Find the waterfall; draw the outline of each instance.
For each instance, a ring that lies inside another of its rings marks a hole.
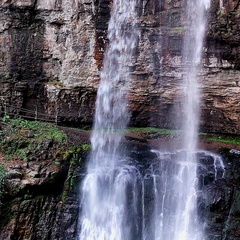
[[[184,113],[185,117],[183,121],[184,129],[183,143],[186,150],[186,160],[193,163],[193,168],[188,168],[188,172],[185,176],[187,190],[189,195],[186,199],[187,203],[183,211],[185,216],[184,219],[184,224],[179,224],[179,230],[182,232],[187,232],[190,236],[181,239],[188,239],[191,235],[193,239],[203,239],[202,233],[203,231],[201,228],[197,218],[197,165],[195,164],[197,161],[196,156],[198,137],[198,131],[200,110],[200,90],[198,80],[198,73],[201,67],[201,61],[206,22],[206,12],[210,6],[210,0],[187,0],[187,30],[185,34],[184,40],[183,55],[186,72],[186,75],[184,79],[185,90]]]
[[[183,81],[183,86],[185,87],[183,104],[184,106],[183,129],[184,129],[182,138],[183,146],[186,152],[182,155],[180,160],[186,162],[186,164],[181,165],[178,173],[178,177],[183,183],[181,186],[177,185],[179,189],[179,192],[177,196],[179,200],[176,206],[175,237],[170,239],[186,240],[189,239],[197,240],[204,239],[202,226],[199,223],[197,216],[197,160],[196,156],[197,152],[199,118],[200,98],[200,90],[198,82],[198,75],[200,68],[205,30],[206,20],[206,12],[210,6],[210,0],[187,0],[186,13],[186,32],[184,37],[183,56],[183,60],[184,68],[186,72]]]
[[[108,34],[109,44],[105,54],[103,66],[100,76],[100,83],[97,96],[94,128],[91,140],[92,149],[90,159],[87,168],[87,174],[83,182],[81,192],[82,197],[81,216],[79,222],[79,234],[78,239],[85,240],[111,240],[130,239],[131,231],[128,214],[126,210],[127,202],[127,189],[129,182],[133,182],[133,180],[138,173],[137,169],[126,160],[121,151],[121,142],[129,117],[127,106],[128,101],[127,97],[130,78],[128,66],[137,43],[138,33],[136,26],[137,14],[136,10],[137,0],[114,0],[111,7],[111,16],[108,29]]]
[[[87,169],[87,173],[83,181],[81,189],[81,214],[79,222],[79,240],[130,240],[134,239],[143,240],[204,240],[203,230],[199,223],[197,216],[197,163],[196,159],[199,110],[199,98],[198,75],[201,59],[205,26],[205,13],[211,3],[207,0],[187,0],[187,6],[186,33],[184,38],[183,57],[186,73],[183,83],[185,87],[184,116],[184,134],[182,138],[184,149],[169,153],[162,153],[155,150],[156,157],[141,163],[135,159],[124,155],[121,149],[124,130],[128,122],[129,116],[127,106],[127,98],[130,79],[128,66],[131,61],[138,37],[138,31],[136,26],[137,12],[136,14],[137,0],[114,0],[108,30],[109,44],[105,54],[103,68],[100,75],[101,79],[97,97],[94,129],[91,139],[92,149]],[[214,162],[215,170],[222,166],[220,160],[216,158]],[[216,172],[216,177],[220,174]]]
[[[203,47],[203,43],[205,31],[206,20],[206,16],[205,12],[210,6],[210,0],[187,0],[187,28],[184,39],[183,54],[185,69],[186,72],[184,80],[185,91],[184,110],[184,115],[183,122],[185,133],[183,138],[184,146],[188,152],[195,152],[197,143],[197,140],[199,120],[200,91],[198,81],[198,71],[199,73]]]
[[[160,173],[156,175],[156,170],[151,174],[154,188],[155,189],[154,200],[155,204],[152,216],[152,221],[155,225],[155,236],[150,239],[169,240],[200,240],[204,239],[203,229],[203,225],[199,222],[197,210],[198,185],[197,172],[198,167],[197,158],[198,127],[199,123],[200,93],[198,81],[198,75],[200,68],[206,21],[206,12],[210,6],[210,0],[187,0],[184,16],[186,16],[186,30],[184,38],[183,51],[183,62],[185,74],[182,85],[184,89],[183,105],[184,107],[182,120],[176,118],[176,121],[182,121],[183,133],[180,140],[183,146],[183,150],[170,153],[162,153],[158,156],[161,163],[161,168],[157,165]]]
[[[186,161],[186,156],[187,154],[185,150],[179,150],[175,152],[162,152],[158,150],[153,150],[157,157],[152,159],[147,168],[145,167],[144,173],[142,179],[143,185],[142,195],[145,203],[143,215],[149,217],[145,219],[143,240],[205,240],[202,230],[203,224],[202,222],[197,221],[197,214],[195,210],[196,195],[196,191],[190,191],[194,183],[189,182],[191,174],[191,171],[194,171],[198,168],[199,175],[202,175],[202,179],[199,183],[200,188],[202,188],[204,184],[204,177],[210,175],[215,177],[215,180],[220,179],[224,177],[225,171],[222,160],[219,156],[207,151],[198,151],[197,155],[201,163],[202,164]],[[211,167],[207,166],[206,161]],[[195,172],[193,172],[194,177],[195,179]]]

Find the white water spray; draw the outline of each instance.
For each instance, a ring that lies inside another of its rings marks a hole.
[[[185,90],[184,128],[185,132],[183,139],[184,145],[184,150],[176,153],[162,153],[148,166],[147,170],[140,169],[121,153],[121,143],[123,131],[128,123],[127,94],[129,83],[128,65],[136,45],[138,33],[135,26],[137,0],[114,0],[109,27],[109,46],[106,52],[97,99],[94,131],[91,139],[92,145],[92,151],[87,169],[87,173],[82,185],[82,210],[79,225],[79,240],[130,240],[134,239],[143,240],[203,240],[204,236],[198,222],[196,208],[197,196],[196,187],[197,179],[196,174],[197,166],[196,159],[197,137],[199,117],[199,101],[198,74],[201,57],[206,20],[205,13],[210,4],[210,0],[188,0],[187,7],[187,20],[188,24],[184,44],[184,62],[186,69],[186,76],[184,80]]]
[[[128,223],[129,219],[126,209],[127,203],[127,198],[126,193],[129,182],[133,182],[137,175],[137,169],[125,160],[121,154],[120,145],[124,130],[128,122],[129,116],[127,106],[127,93],[130,79],[128,65],[130,63],[133,52],[137,43],[138,35],[136,28],[137,15],[136,10],[137,0],[114,0],[108,30],[109,45],[104,58],[103,69],[100,74],[101,79],[98,91],[96,106],[95,123],[91,140],[92,150],[89,163],[87,169],[87,175],[83,181],[82,190],[82,210],[79,225],[80,230],[78,239],[83,240],[115,240],[130,239],[131,229]]]
[[[177,233],[173,239],[184,240],[197,240],[204,239],[202,226],[198,223],[197,212],[197,161],[196,156],[198,137],[200,98],[200,93],[198,79],[198,74],[200,69],[203,47],[203,43],[205,32],[206,18],[206,11],[210,6],[210,0],[187,0],[187,28],[184,39],[183,56],[184,63],[186,74],[184,80],[185,91],[184,110],[183,124],[184,128],[183,147],[186,151],[186,155],[181,158],[189,164],[181,167],[178,176],[184,183],[179,189],[179,201],[177,207],[177,215],[175,225],[176,233]]]
[[[158,176],[159,180],[156,182],[156,174],[152,172],[153,184],[155,191],[154,198],[156,202],[154,208],[154,214],[152,214],[152,222],[160,226],[155,229],[154,239],[165,240],[204,240],[203,227],[199,222],[197,211],[197,187],[198,183],[197,174],[197,151],[200,99],[198,80],[198,75],[200,68],[205,30],[206,20],[206,12],[210,5],[210,0],[187,0],[186,15],[186,32],[184,38],[183,57],[183,61],[185,72],[185,76],[183,80],[184,92],[183,111],[183,132],[182,141],[184,150],[174,153],[158,153],[161,163],[159,172],[162,172]]]
[[[184,138],[184,146],[188,152],[195,152],[197,144],[198,138],[199,113],[200,101],[200,93],[198,79],[198,73],[201,67],[200,66],[203,48],[203,43],[205,32],[206,18],[206,11],[210,6],[210,0],[187,0],[187,30],[184,39],[183,55],[186,74],[184,80],[185,91],[184,112],[184,127],[185,133]]]

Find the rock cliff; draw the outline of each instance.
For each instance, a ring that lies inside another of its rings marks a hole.
[[[19,122],[10,121],[4,124],[0,122],[1,131],[0,134],[0,233],[0,239],[8,240],[13,239],[60,239],[74,239],[76,235],[77,230],[79,207],[79,183],[83,175],[84,163],[86,157],[89,153],[89,146],[86,139],[77,131],[72,134],[70,129],[64,133],[50,124],[43,124],[39,122],[33,126],[29,121],[20,120]]]
[[[46,157],[45,140],[36,151],[41,153],[35,160],[15,161],[5,161],[3,163],[7,170],[4,186],[5,191],[0,201],[0,239],[9,240],[71,240],[76,239],[78,228],[78,214],[81,209],[81,197],[79,194],[79,183],[84,175],[85,170],[83,166],[84,161],[88,153],[83,151],[83,144],[80,151],[68,151],[67,158],[60,154],[53,156],[56,152],[56,143],[50,146],[47,151],[51,157]],[[223,158],[223,165],[215,161],[212,153],[199,152],[197,155],[199,165],[197,170],[199,179],[198,204],[199,217],[205,232],[206,240],[238,240],[240,237],[240,213],[239,209],[240,203],[240,180],[239,182],[240,171],[239,167],[240,161],[240,151],[227,149],[222,148],[219,153]],[[157,154],[152,152],[148,144],[152,134],[156,134],[156,132],[147,132],[148,137],[144,137],[145,141],[143,142],[138,138],[127,136],[127,143],[129,151],[129,157],[134,159],[143,168],[152,164],[153,159],[157,160]],[[82,132],[79,137],[79,131],[68,129],[68,138],[77,139],[78,144],[87,141],[83,137]],[[167,141],[170,136],[166,136],[155,139]],[[153,185],[149,184],[149,196]],[[151,206],[151,197],[148,198],[148,202]],[[0,168],[2,162],[0,154]],[[148,168],[140,170],[144,172]],[[0,188],[1,186],[1,175],[0,177]]]
[[[22,108],[42,113],[50,114],[63,123],[83,125],[92,125],[95,101],[104,52],[107,45],[107,27],[111,9],[111,0],[0,0],[0,111],[15,114],[24,114]],[[181,94],[182,90],[180,84],[185,72],[182,62],[182,48],[185,17],[185,0],[139,0],[139,23],[140,33],[138,46],[130,67],[131,75],[131,87],[129,95],[131,113],[131,125],[140,126],[178,127],[173,119],[181,118],[182,112]],[[79,205],[78,198],[72,187],[71,179],[80,173],[72,170],[74,163],[69,159],[63,163],[52,159],[36,159],[27,163],[14,164],[8,168],[7,182],[8,192],[4,197],[1,212],[0,239],[72,239],[76,236]],[[201,129],[205,131],[240,134],[240,30],[240,0],[212,0],[203,52],[203,67],[200,74],[202,104]],[[206,229],[209,239],[239,239],[239,194],[239,152],[228,152],[222,152],[226,167],[225,178],[216,180],[212,177],[211,160],[201,159],[203,168],[199,170],[199,175],[202,180],[202,194],[199,198],[199,210],[202,214],[203,221],[208,224]],[[209,169],[207,175],[202,169]],[[80,165],[76,171],[82,170]]]
[[[91,124],[93,120],[94,106],[104,51],[107,45],[107,26],[111,9],[111,0],[17,0],[1,0],[0,5],[0,89],[2,112],[5,104],[49,114],[59,117],[60,121],[78,124]],[[164,127],[176,127],[171,119],[181,118],[181,89],[180,84],[185,70],[182,64],[182,43],[185,30],[183,26],[185,19],[185,1],[175,0],[140,0],[139,5],[139,22],[140,34],[138,47],[130,67],[132,79],[129,97],[132,116],[131,125],[148,125]],[[202,97],[202,108],[201,126],[202,130],[208,131],[240,134],[239,114],[240,110],[239,96],[240,80],[239,75],[240,67],[239,63],[240,49],[240,4],[238,0],[212,0],[204,48],[203,68],[200,74]],[[13,111],[12,107],[8,107],[7,111]]]

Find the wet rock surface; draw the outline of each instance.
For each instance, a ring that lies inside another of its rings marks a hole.
[[[73,178],[73,172],[70,176],[70,171],[72,164],[67,161],[64,163],[62,162],[57,164],[56,161],[29,162],[27,167],[22,161],[18,163],[19,168],[9,165],[8,168],[9,170],[6,176],[4,189],[5,193],[3,199],[0,213],[1,217],[0,230],[0,239],[73,239],[76,234],[79,205],[79,199],[77,195],[78,190],[76,177]],[[80,171],[80,164],[74,170],[74,176]],[[71,181],[71,188],[65,188],[69,181]]]
[[[68,154],[67,158],[64,162],[60,159],[43,159],[35,161],[26,162],[22,161],[14,161],[6,162],[8,171],[6,177],[4,198],[0,201],[2,202],[0,213],[1,218],[0,225],[0,239],[21,239],[36,240],[40,239],[57,240],[67,240],[74,239],[77,233],[78,217],[80,207],[81,195],[79,195],[79,184],[86,171],[84,161],[87,157],[87,151],[83,155],[71,150]],[[239,239],[239,234],[240,214],[239,209],[240,169],[239,171],[240,157],[239,150],[231,149],[221,148],[218,155],[216,153],[201,151],[198,154],[198,176],[199,180],[198,207],[200,222],[204,227],[208,239],[224,240],[229,239],[235,240]],[[153,140],[145,138],[144,142],[136,136],[126,140],[125,152],[132,159],[140,164],[142,171],[156,158],[156,153],[152,152],[148,140]],[[87,144],[90,134],[89,132],[80,132],[73,129],[65,129],[71,142],[79,143],[81,138],[82,142]],[[152,189],[152,183],[149,181],[149,188]],[[48,146],[48,152],[53,148]],[[216,156],[220,156],[215,161]],[[146,195],[146,200],[150,200]]]
[[[240,155],[238,150],[226,148],[220,148],[217,154],[209,151],[198,151],[197,156],[198,165],[197,170],[198,183],[197,202],[197,206],[199,222],[203,228],[206,240],[227,240],[229,239],[234,240],[240,239],[240,231],[239,227],[240,223],[240,177]],[[156,153],[151,151],[149,147],[140,143],[140,146],[132,143],[130,157],[140,164],[140,172],[146,170],[150,171],[149,167],[155,160],[155,164],[160,164],[156,157]],[[167,165],[174,168],[175,164],[173,158],[177,161],[178,157],[176,156],[181,152],[172,152],[170,157],[163,160]],[[153,183],[151,181],[144,184],[149,184],[147,189],[150,193],[153,187]],[[149,204],[155,199],[149,198],[150,195],[145,197]],[[162,154],[168,154],[170,153],[162,150]],[[156,174],[162,175],[156,171]],[[169,161],[169,165],[165,162]],[[144,207],[148,208],[148,204]]]
[[[37,196],[26,196],[25,199],[20,198],[9,201],[8,206],[6,206],[1,215],[3,219],[1,222],[1,233],[0,235],[2,239],[73,239],[76,233],[76,229],[78,214],[78,203],[75,198],[74,200],[69,199],[63,204],[58,196],[48,196],[41,195]]]
[[[79,198],[77,194],[78,190],[75,176],[74,188],[71,184],[71,188],[65,188],[65,186],[69,181],[73,182],[73,174],[69,175],[69,163],[65,166],[61,166],[54,170],[53,168],[54,162],[49,162],[47,166],[43,167],[42,171],[38,172],[33,170],[28,171],[24,171],[24,167],[21,171],[9,170],[5,182],[5,194],[2,200],[1,210],[0,212],[1,218],[0,227],[1,231],[0,236],[1,239],[60,239],[74,239],[77,229],[79,206]],[[77,175],[80,169],[76,167],[74,174]]]
[[[198,201],[199,207],[199,213],[201,220],[206,232],[207,239],[240,239],[240,232],[239,228],[240,220],[239,210],[240,206],[239,197],[239,173],[240,155],[232,153],[231,149],[220,149],[221,158],[223,165],[220,166],[218,162],[214,163],[213,164],[211,156],[206,158],[202,156],[199,157],[200,165],[198,170],[199,180],[199,189],[200,189]]]
[[[0,239],[26,239],[30,240],[39,239],[74,239],[76,235],[77,229],[79,208],[80,204],[79,200],[79,184],[82,177],[84,166],[84,162],[88,153],[86,146],[83,149],[82,145],[88,142],[84,136],[80,137],[77,133],[71,135],[71,130],[65,134],[69,135],[67,143],[58,143],[54,140],[42,139],[38,139],[39,145],[35,150],[31,150],[31,155],[24,160],[20,159],[21,156],[12,154],[11,159],[5,154],[0,153],[0,166],[5,168],[4,185],[1,185],[0,192]],[[16,140],[18,142],[22,140],[16,138],[12,143]],[[6,134],[5,138],[10,138]],[[34,133],[38,134],[36,129]],[[1,144],[1,151],[3,150]],[[23,137],[28,138],[28,136]]]

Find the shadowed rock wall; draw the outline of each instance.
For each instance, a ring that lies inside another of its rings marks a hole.
[[[0,4],[0,95],[4,97],[4,101],[21,107],[51,114],[59,117],[62,122],[81,124],[92,124],[93,118],[95,101],[104,51],[107,45],[107,24],[110,16],[111,0],[43,0],[7,1],[3,0]],[[186,4],[184,0],[141,0],[139,4],[139,26],[141,31],[138,47],[130,67],[132,74],[131,88],[129,98],[131,102],[132,119],[131,124],[141,126],[177,127],[174,119],[181,118],[183,107],[181,101],[182,96],[181,81],[185,73],[182,64],[182,48],[185,18],[184,9]],[[240,84],[239,80],[240,32],[240,4],[238,0],[212,0],[204,49],[203,69],[199,75],[202,89],[202,108],[201,126],[202,130],[208,131],[240,134],[240,123],[239,119],[240,105],[239,96]]]

